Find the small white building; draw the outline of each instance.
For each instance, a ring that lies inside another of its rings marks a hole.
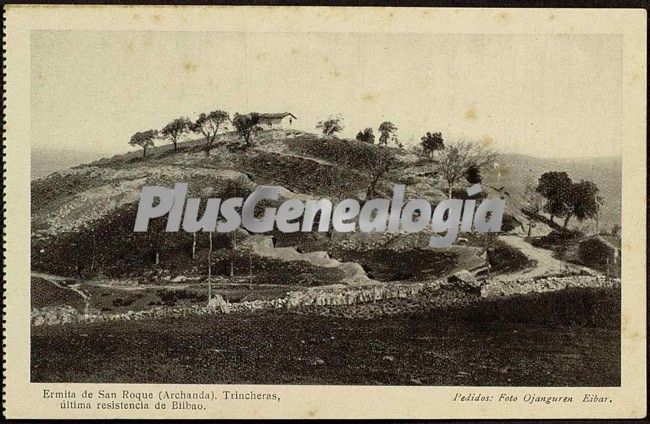
[[[287,112],[282,113],[260,113],[259,124],[260,127],[265,130],[276,129],[282,129],[291,128],[293,121],[297,119],[294,114]]]

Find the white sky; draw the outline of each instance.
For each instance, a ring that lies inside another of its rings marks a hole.
[[[548,36],[403,34],[130,32],[42,31],[32,33],[31,92],[32,147],[37,149],[54,148],[112,154],[134,149],[127,144],[133,132],[161,127],[176,116],[196,117],[197,113],[218,109],[234,112],[293,112],[297,117],[296,128],[314,132],[315,122],[335,113],[344,117],[344,136],[352,137],[360,130],[371,125],[375,130],[384,119],[396,123],[401,141],[416,142],[425,131],[441,131],[446,140],[465,138],[487,141],[496,150],[549,157],[619,155],[622,127],[622,40],[617,35],[552,35]]]

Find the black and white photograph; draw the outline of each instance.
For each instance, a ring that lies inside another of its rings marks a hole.
[[[202,33],[198,34],[37,32],[32,34],[32,325],[32,380],[49,382],[466,385],[618,386],[620,382],[620,303],[621,159],[618,138],[621,122],[620,71],[621,39],[613,36],[549,36],[313,34],[297,39],[291,34]],[[433,206],[446,199],[503,199],[506,205],[500,233],[462,233],[451,247],[428,248],[431,230],[408,231],[281,231],[277,225],[269,233],[194,231],[166,232],[167,216],[151,219],[147,233],[132,231],[142,185],[173,187],[176,182],[187,182],[188,198],[247,198],[259,185],[278,187],[280,200],[265,202],[276,209],[283,199],[358,199],[392,198],[396,184],[405,186],[404,199],[425,199]],[[478,183],[483,191],[470,197],[465,188]],[[73,63],[64,52],[78,52]]]
[[[301,12],[252,7],[240,16],[255,16],[264,26],[193,25],[179,10],[124,9],[132,29],[31,29],[28,66],[29,143],[20,147],[28,157],[29,209],[21,214],[28,223],[29,312],[27,383],[37,385],[40,396],[69,417],[104,409],[139,410],[150,384],[177,390],[187,387],[255,409],[276,402],[289,409],[293,401],[273,388],[305,385],[324,392],[370,388],[449,388],[445,408],[480,407],[481,402],[524,407],[604,408],[616,400],[598,389],[624,389],[624,348],[631,326],[621,295],[645,297],[645,282],[627,279],[624,265],[635,237],[646,237],[638,221],[624,220],[630,196],[626,141],[630,126],[626,39],[613,31],[486,31],[408,29],[409,12],[385,17],[385,32],[373,21],[355,29],[365,11],[352,15],[335,8],[312,9],[315,29],[289,30]],[[166,413],[212,415],[219,408],[183,391]],[[518,14],[494,9],[488,16],[497,25],[517,25]],[[563,17],[549,9],[538,21],[550,26]],[[74,387],[101,387],[91,400]],[[337,416],[313,408],[306,417]],[[423,10],[418,19],[436,21]],[[485,392],[484,387],[519,390]]]

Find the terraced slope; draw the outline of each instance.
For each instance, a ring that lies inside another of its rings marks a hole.
[[[140,188],[145,185],[173,186],[176,182],[187,182],[190,197],[232,197],[233,190],[243,197],[258,185],[278,186],[282,198],[329,198],[333,201],[351,197],[364,198],[370,178],[364,155],[365,149],[377,148],[362,143],[293,131],[266,131],[259,134],[255,148],[242,150],[239,140],[231,133],[221,135],[216,147],[207,155],[200,140],[181,143],[177,152],[165,146],[155,148],[144,158],[134,152],[79,166],[32,181],[33,267],[39,271],[84,278],[114,277],[121,278],[167,279],[179,275],[199,276],[207,273],[209,239],[206,234],[164,233],[165,218],[151,221],[149,233],[134,234],[132,229]],[[274,269],[278,272],[290,261],[292,269],[303,267],[311,273],[317,268],[323,270],[323,277],[314,279],[313,284],[371,282],[362,267],[357,263],[342,263],[329,255],[344,250],[369,250],[361,235],[324,234],[291,236],[274,232],[280,246],[271,246],[267,238],[251,237],[236,241],[230,235],[216,234],[213,238],[213,275],[254,273],[276,280],[269,272]],[[408,196],[425,197],[435,203],[445,196],[432,179],[418,174],[414,156],[396,152],[400,165],[377,186],[378,195],[390,196],[393,183],[409,178]],[[418,248],[410,238],[405,238],[400,250]],[[432,260],[443,257],[432,252]],[[450,271],[447,266],[439,272]],[[254,246],[252,250],[239,248]],[[253,256],[255,265],[249,266]],[[420,192],[411,187],[423,188]]]

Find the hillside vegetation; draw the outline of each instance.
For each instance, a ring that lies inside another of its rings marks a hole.
[[[176,182],[188,182],[189,196],[203,198],[245,196],[258,185],[278,186],[282,198],[330,198],[333,202],[347,198],[364,199],[373,180],[373,170],[367,154],[384,149],[397,159],[392,169],[380,178],[372,190],[375,197],[391,197],[394,183],[406,184],[408,198],[425,198],[434,205],[447,197],[447,188],[437,175],[436,155],[427,159],[401,149],[291,130],[270,130],[256,134],[254,147],[244,148],[235,132],[220,134],[208,154],[203,139],[178,143],[177,150],[168,145],[148,148],[146,158],[136,151],[81,165],[32,181],[32,265],[34,270],[84,279],[103,278],[133,278],[147,280],[170,280],[179,276],[227,278],[247,276],[251,283],[269,283],[311,285],[346,283],[364,273],[379,281],[428,279],[448,275],[459,270],[478,268],[486,262],[477,255],[486,247],[480,238],[468,236],[466,244],[447,249],[425,250],[427,235],[338,233],[285,234],[275,230],[272,234],[276,248],[286,248],[283,255],[263,256],[239,245],[248,235],[215,234],[212,238],[212,256],[209,252],[210,239],[207,233],[165,233],[166,217],[152,220],[147,233],[134,233],[133,228],[140,188],[145,185],[173,186]],[[562,164],[520,156],[501,155],[496,166],[484,169],[485,195],[506,197],[507,214],[504,219],[504,231],[521,228],[526,219],[521,212],[526,184],[534,183],[541,173]],[[526,256],[496,238],[491,245],[489,256],[495,272],[511,272],[530,266]],[[601,221],[617,219],[616,199],[613,193],[616,183],[603,184],[607,207]],[[360,264],[363,268],[350,273],[349,266],[332,263],[322,266],[303,254],[311,252],[322,252],[335,260]],[[588,174],[575,171],[576,177],[597,176],[595,172]],[[463,195],[464,189],[454,190],[455,196]]]
[[[172,278],[179,275],[206,276],[209,238],[205,233],[189,234],[185,232],[165,233],[166,216],[152,221],[148,233],[134,233],[133,228],[140,188],[144,185],[172,186],[178,182],[188,182],[189,197],[231,197],[233,189],[243,191],[237,195],[244,196],[258,185],[278,186],[283,198],[329,198],[333,201],[351,197],[363,199],[370,183],[370,172],[366,159],[368,150],[381,149],[366,143],[292,131],[264,131],[258,137],[254,148],[243,150],[233,133],[222,134],[214,148],[206,155],[203,140],[180,143],[176,152],[166,146],[151,148],[144,158],[136,152],[112,157],[62,171],[32,182],[32,221],[33,235],[32,256],[34,269],[55,274],[87,278],[116,277]],[[263,257],[237,248],[237,241],[229,234],[214,234],[211,274],[219,276],[253,275],[252,281],[318,284],[335,283],[345,276],[336,268],[310,265],[308,260],[289,265],[281,258]],[[278,247],[291,246],[301,253],[324,251],[346,261],[358,259],[353,252],[360,246],[370,250],[370,259],[384,253],[372,250],[374,245],[387,242],[382,235],[359,236],[340,234],[284,234],[274,231]],[[415,260],[413,269],[404,273],[405,278],[417,274],[424,265],[430,269],[429,276],[441,275],[453,268],[457,257],[476,255],[474,250],[459,248],[453,253],[428,251],[425,261]],[[410,172],[413,157],[392,148],[398,160],[393,171],[377,184],[374,191],[381,196],[391,196],[392,184]],[[445,197],[429,177],[410,177],[428,189],[422,194],[435,204]],[[402,251],[422,247],[409,243]],[[436,269],[429,264],[436,259],[442,261]],[[379,279],[389,278],[376,271]]]

